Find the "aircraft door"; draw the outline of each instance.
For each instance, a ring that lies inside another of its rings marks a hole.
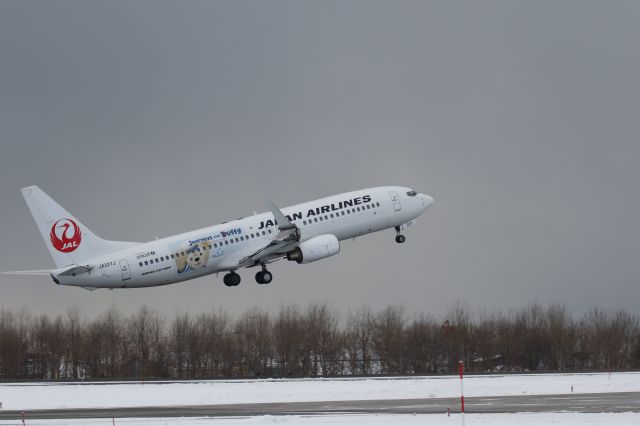
[[[120,267],[120,269],[122,273],[122,281],[125,281],[130,279],[131,278],[131,274],[128,262],[126,259],[123,259],[119,261]]]
[[[390,191],[389,194],[392,201],[394,211],[400,211],[401,209],[400,199],[398,193],[395,191]]]

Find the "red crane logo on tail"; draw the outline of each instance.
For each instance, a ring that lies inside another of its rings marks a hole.
[[[79,247],[82,237],[80,228],[73,220],[67,218],[56,221],[52,226],[50,234],[50,239],[53,246],[58,251],[66,253],[74,251]]]

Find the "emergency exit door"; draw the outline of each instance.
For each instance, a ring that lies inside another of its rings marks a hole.
[[[125,258],[119,261],[119,262],[122,275],[122,281],[125,281],[130,279],[131,278],[131,274],[128,262]]]

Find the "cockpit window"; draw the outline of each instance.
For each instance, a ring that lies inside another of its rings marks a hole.
[[[417,192],[412,190],[412,191],[407,192],[407,195],[411,197],[415,197],[417,194]]]

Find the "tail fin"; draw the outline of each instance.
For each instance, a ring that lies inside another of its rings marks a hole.
[[[58,268],[74,264],[79,264],[93,257],[107,254],[133,246],[138,243],[111,241],[104,240],[97,236],[88,228],[52,199],[37,186],[30,186],[21,190],[30,211],[55,263]]]

